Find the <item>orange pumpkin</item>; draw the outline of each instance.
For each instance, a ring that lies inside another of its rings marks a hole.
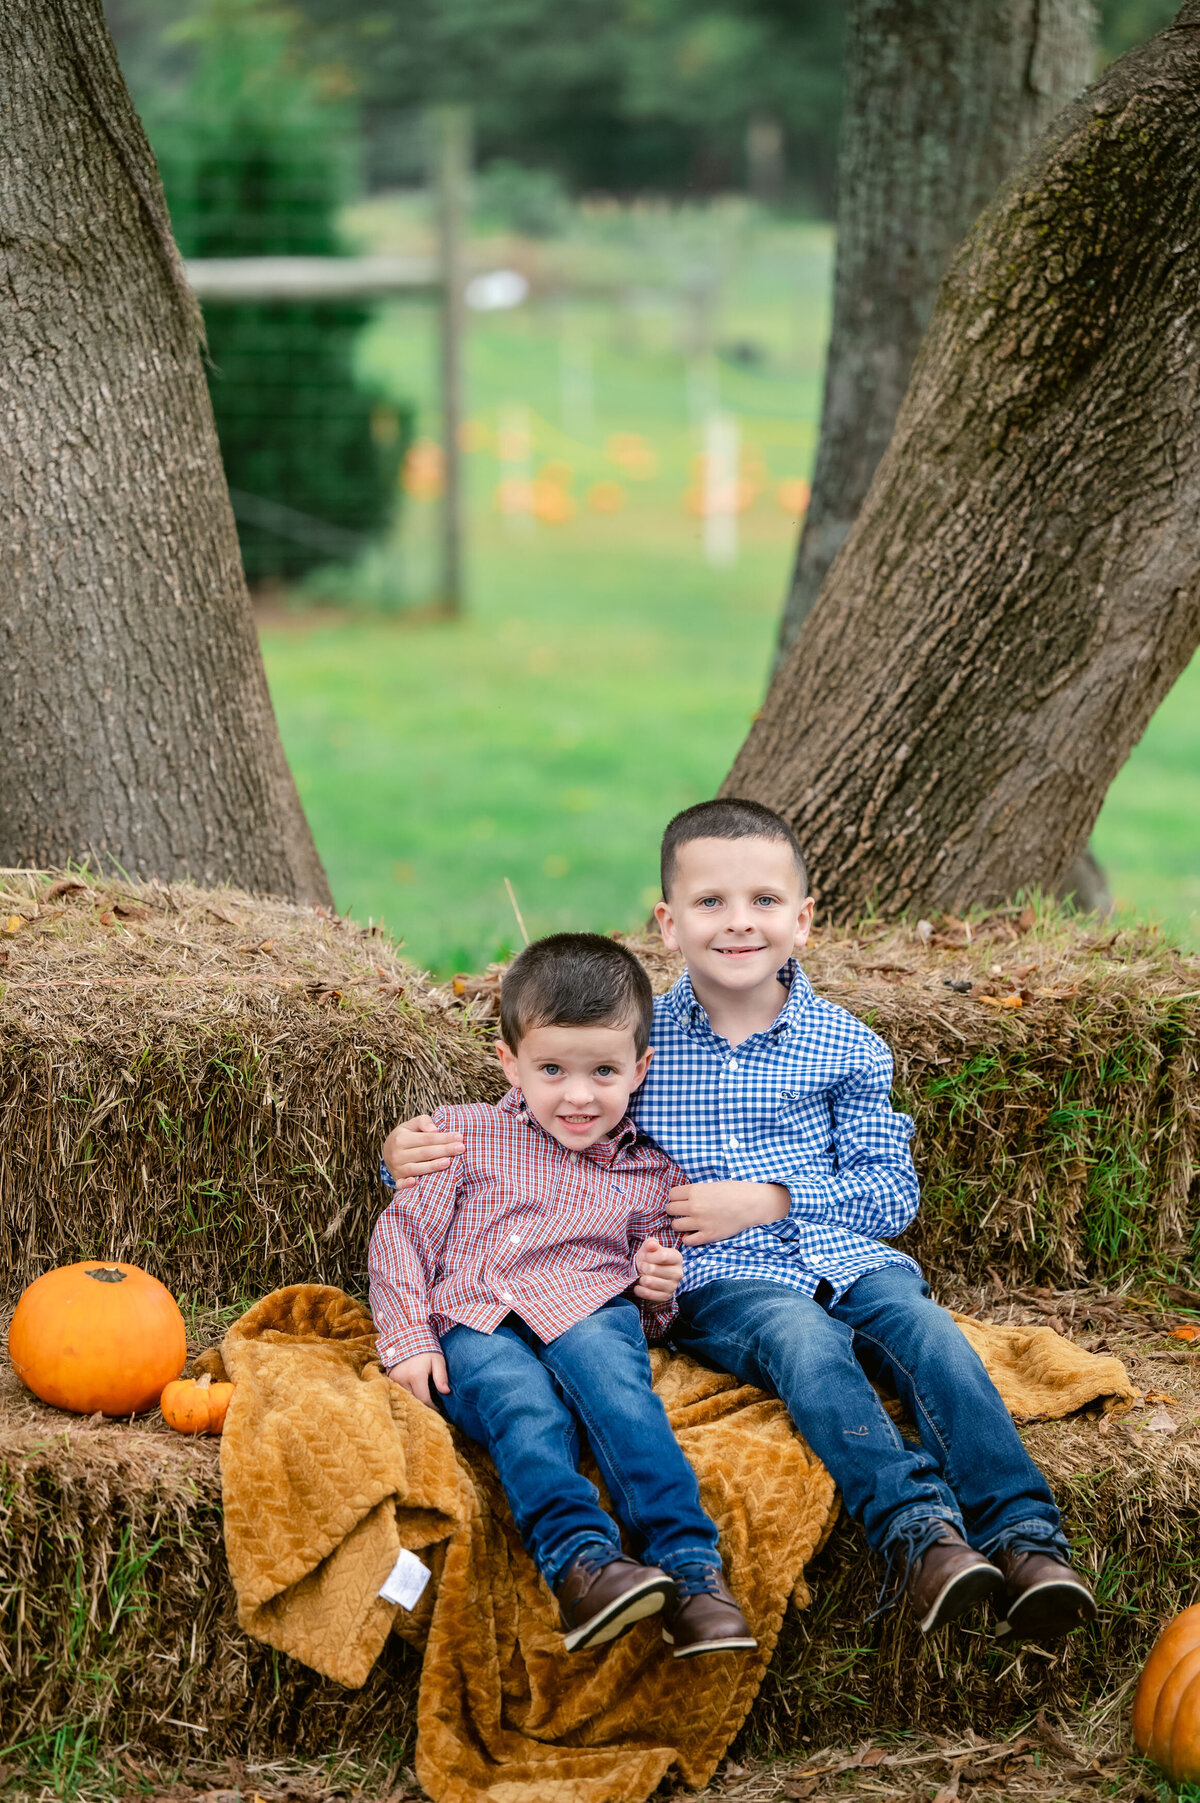
[[[1200,1781],[1200,1604],[1183,1611],[1162,1631],[1144,1667],[1134,1699],[1132,1726],[1137,1748],[1157,1763],[1175,1784]]]
[[[179,1373],[186,1359],[186,1334],[180,1310],[167,1288],[146,1272],[128,1263],[87,1260],[45,1273],[24,1291],[10,1325],[8,1347],[13,1367],[24,1384],[43,1401],[72,1412],[120,1417],[154,1408],[165,1383]]]
[[[177,1379],[166,1385],[159,1401],[165,1422],[179,1433],[221,1435],[234,1386],[228,1382],[213,1382],[209,1376],[198,1379]]]

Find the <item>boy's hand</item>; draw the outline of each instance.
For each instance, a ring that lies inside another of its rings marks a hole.
[[[422,1353],[401,1361],[387,1370],[389,1379],[405,1389],[427,1407],[434,1407],[429,1387],[431,1378],[437,1392],[448,1395],[450,1388],[444,1357],[439,1353]]]
[[[679,1185],[670,1191],[668,1209],[674,1226],[687,1246],[699,1246],[732,1237],[746,1228],[782,1220],[790,1210],[789,1191],[783,1185],[735,1180],[722,1181]]]
[[[466,1149],[461,1135],[436,1128],[428,1115],[423,1115],[396,1126],[385,1140],[382,1155],[398,1189],[407,1187],[420,1176],[445,1168]]]
[[[676,1247],[664,1247],[657,1239],[649,1238],[642,1242],[634,1258],[639,1280],[633,1285],[633,1294],[640,1299],[655,1303],[665,1303],[672,1301],[683,1274],[683,1261],[681,1252]]]

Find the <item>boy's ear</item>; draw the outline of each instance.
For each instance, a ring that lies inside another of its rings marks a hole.
[[[512,1087],[519,1087],[519,1077],[516,1056],[510,1047],[502,1040],[496,1040],[495,1045],[497,1055],[507,1079]]]
[[[679,949],[677,940],[674,933],[674,922],[669,902],[664,899],[655,904],[653,913],[666,948],[673,951]]]
[[[809,896],[804,901],[799,912],[794,940],[795,948],[801,948],[808,940],[812,927],[815,908],[815,897]]]
[[[643,1083],[653,1056],[653,1048],[648,1047],[638,1060],[635,1068],[631,1085],[631,1091],[636,1091]]]

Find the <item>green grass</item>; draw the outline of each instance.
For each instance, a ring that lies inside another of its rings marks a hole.
[[[779,484],[808,474],[815,446],[831,264],[831,238],[823,227],[758,223],[741,208],[698,213],[612,212],[581,217],[568,240],[535,250],[541,277],[640,286],[566,306],[544,297],[511,314],[476,318],[470,336],[469,609],[461,625],[415,617],[436,589],[436,507],[410,499],[399,539],[355,569],[323,572],[309,594],[350,607],[264,630],[264,655],[286,747],[340,908],[387,923],[415,959],[441,972],[478,966],[520,941],[503,879],[510,878],[531,935],[563,927],[627,928],[643,920],[654,897],[657,837],[671,812],[714,792],[760,704],[798,523],[779,503]],[[1170,696],[1113,788],[1095,837],[1118,897],[1200,946],[1200,659]],[[745,470],[756,496],[741,520],[737,563],[710,567],[686,499],[702,442],[698,415],[712,393],[741,421]],[[497,511],[498,436],[513,404],[529,409],[535,473],[555,464],[577,510],[569,521],[516,533]],[[364,365],[393,395],[417,399],[422,434],[436,431],[434,329],[429,309],[414,304],[382,312],[363,348]],[[717,347],[752,346],[753,357],[689,358],[683,288],[703,260],[730,265],[712,334]],[[422,249],[424,225],[414,208],[387,203],[355,213],[357,235],[379,249]],[[653,473],[636,476],[611,458],[611,438],[635,432],[653,451]],[[626,495],[620,512],[595,513],[587,500],[595,483],[616,480]],[[590,356],[593,408],[581,407],[577,368]],[[515,247],[495,244],[489,260],[510,261]]]

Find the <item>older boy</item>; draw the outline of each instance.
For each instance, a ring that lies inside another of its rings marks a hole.
[[[715,1527],[702,1510],[696,1481],[654,1392],[642,1318],[628,1291],[642,1300],[647,1327],[666,1328],[684,1264],[668,1214],[669,1189],[683,1173],[638,1134],[627,1116],[629,1098],[648,1070],[652,996],[646,973],[628,950],[594,934],[560,934],[530,945],[502,982],[499,1057],[512,1088],[499,1104],[439,1109],[436,1126],[461,1136],[461,1155],[393,1196],[371,1235],[370,1297],[382,1361],[391,1378],[428,1406],[436,1406],[490,1452],[525,1544],[559,1600],[568,1651],[601,1644],[666,1606],[664,1636],[677,1657],[753,1649],[756,1643],[723,1580]],[[647,1565],[623,1555],[615,1526],[579,1469],[581,1424],[605,1481],[616,1513]]]
[[[890,1108],[892,1059],[884,1043],[852,1015],[815,995],[792,954],[808,940],[813,911],[801,849],[782,818],[752,802],[731,799],[700,804],[670,822],[662,847],[663,898],[656,910],[664,942],[684,955],[687,972],[655,1006],[655,1059],[637,1102],[637,1121],[688,1171],[691,1181],[672,1192],[672,1216],[688,1250],[673,1341],[695,1357],[776,1392],[839,1484],[848,1509],[891,1565],[899,1565],[924,1632],[993,1597],[1002,1613],[998,1634],[1043,1639],[1059,1636],[1096,1614],[1090,1592],[1070,1566],[1058,1511],[984,1368],[946,1312],[933,1303],[916,1263],[887,1244],[917,1212],[918,1186],[909,1151],[912,1122]],[[417,1138],[411,1125],[392,1134],[384,1151],[398,1177],[446,1150],[437,1138]],[[920,1446],[906,1444],[878,1400],[871,1377],[891,1385],[918,1426]]]

